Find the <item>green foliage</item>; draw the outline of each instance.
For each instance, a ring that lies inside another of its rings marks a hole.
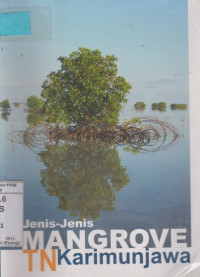
[[[152,110],[157,110],[162,112],[166,111],[166,103],[165,102],[161,102],[159,103],[153,103],[152,106]]]
[[[27,103],[26,104],[28,108],[28,115],[26,119],[29,126],[33,126],[40,122],[44,121],[46,115],[45,112],[45,105],[44,101],[40,98],[36,96],[32,95],[27,99]]]
[[[16,102],[14,102],[14,107],[19,107],[20,105],[20,103]]]
[[[158,110],[158,103],[153,103],[152,106],[152,110]]]
[[[7,99],[1,102],[0,103],[0,107],[6,109],[10,108],[11,107],[10,104],[9,100]]]
[[[137,124],[141,124],[142,122],[142,121],[139,117],[135,116],[131,119],[129,120],[124,119],[126,120],[124,120],[124,125],[126,125],[133,124],[133,125]]]
[[[90,144],[84,143],[79,144],[47,145],[44,150],[38,154],[42,163],[44,163],[44,167],[41,171],[42,183],[49,195],[59,197],[59,209],[65,210],[69,212],[71,216],[78,217],[78,219],[91,218],[96,220],[99,216],[101,211],[110,211],[114,210],[115,195],[116,191],[121,191],[125,185],[129,183],[129,177],[127,176],[126,169],[121,163],[117,149],[113,146],[94,143]]]
[[[29,98],[28,96],[27,102],[26,104],[29,109],[29,111],[36,112],[37,112],[40,111],[38,112],[44,111],[44,104],[45,104],[43,100],[40,98],[36,96],[32,95]]]
[[[56,72],[50,72],[42,86],[43,89],[41,94],[45,101],[48,118],[50,122],[58,123],[72,123],[81,127],[93,122],[104,122],[111,125],[115,125],[118,121],[119,114],[121,110],[122,104],[127,102],[126,96],[129,92],[132,86],[122,77],[117,75],[117,58],[113,55],[102,56],[102,53],[98,50],[92,50],[85,48],[79,48],[78,51],[73,52],[67,57],[60,57],[58,59],[61,63],[61,68]]]
[[[139,154],[142,149],[142,147],[137,147],[139,148],[135,147],[124,147],[123,150],[127,152],[132,153],[134,156],[138,154],[138,152]]]
[[[187,104],[171,104],[171,110],[187,110]]]
[[[26,120],[27,122],[30,127],[33,126],[34,126],[39,123],[43,122],[45,118],[45,114],[41,113],[35,113],[29,112],[28,117],[27,115]]]
[[[9,111],[5,111],[1,113],[1,117],[4,121],[8,121],[9,120],[10,112]]]
[[[144,111],[146,107],[146,104],[143,102],[136,102],[134,106],[135,109],[139,111]]]

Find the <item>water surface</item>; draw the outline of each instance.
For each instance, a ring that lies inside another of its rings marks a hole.
[[[145,111],[145,115],[147,114],[172,123],[179,130],[181,137],[173,147],[162,151],[144,153],[127,151],[126,146],[112,146],[107,144],[91,143],[84,143],[80,144],[68,143],[60,145],[47,145],[40,150],[30,149],[24,145],[11,142],[6,136],[11,132],[17,130],[23,130],[27,129],[26,117],[23,106],[12,108],[8,121],[1,119],[1,151],[2,155],[0,176],[2,180],[24,180],[25,184],[24,213],[24,220],[37,221],[52,220],[63,223],[63,219],[72,220],[86,219],[94,221],[94,229],[104,229],[107,233],[111,229],[124,229],[129,231],[136,229],[156,229],[159,234],[165,228],[186,228],[188,232],[187,242],[190,246],[190,187],[189,154],[188,111],[169,111],[165,113]],[[137,112],[137,117],[144,114]],[[166,246],[170,246],[168,241]]]

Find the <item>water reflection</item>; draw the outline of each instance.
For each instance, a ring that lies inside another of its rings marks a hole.
[[[129,184],[129,178],[126,172],[126,168],[121,165],[121,161],[116,147],[108,145],[96,143],[89,144],[85,143],[74,144],[66,143],[61,145],[50,145],[46,146],[44,151],[42,151],[38,154],[42,163],[45,165],[45,169],[41,169],[41,184],[43,185],[50,196],[58,196],[60,201],[59,209],[69,211],[71,216],[81,219],[88,218],[97,219],[100,215],[100,211],[113,211],[114,209],[115,195],[116,191],[121,191],[125,185]]]
[[[5,156],[7,168],[2,170],[2,174],[8,179],[23,179],[25,183],[25,218],[34,221],[42,221],[47,219],[63,223],[63,218],[70,220],[76,220],[86,218],[95,220],[95,229],[104,229],[107,233],[112,229],[125,229],[129,232],[134,229],[156,229],[159,233],[164,228],[187,228],[189,242],[190,222],[190,199],[189,158],[188,113],[171,110],[161,116],[165,123],[148,118],[142,119],[144,125],[148,126],[162,134],[157,142],[150,140],[148,145],[144,144],[138,139],[138,145],[125,143],[119,146],[113,146],[102,142],[80,143],[61,140],[49,140],[44,129],[44,124],[26,129],[26,120],[22,106],[18,109],[13,109],[10,118],[10,124],[1,124],[5,130],[5,136],[11,132],[9,138],[15,148],[12,154],[10,141],[6,141],[1,144],[6,145]],[[181,131],[182,124],[184,136],[174,140],[172,124]],[[165,122],[172,121],[171,125]]]
[[[32,113],[30,111],[26,118],[26,120],[28,124],[30,127],[34,126],[40,122],[42,122],[44,119],[44,115],[40,113]]]
[[[141,111],[141,112],[145,110],[146,108],[146,104],[143,102],[136,102],[134,106],[135,110],[137,111]]]
[[[187,110],[187,104],[171,104],[171,110]]]
[[[1,113],[1,118],[5,121],[9,121],[9,118],[11,111],[10,109],[3,109]]]
[[[162,102],[158,103],[153,103],[152,106],[152,111],[156,111],[157,110],[161,112],[166,112],[166,103],[165,102]]]

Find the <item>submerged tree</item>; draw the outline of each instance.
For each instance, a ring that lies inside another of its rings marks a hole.
[[[11,107],[10,104],[9,100],[7,99],[1,102],[0,103],[0,107],[5,109],[9,109]]]
[[[34,95],[32,95],[28,97],[26,105],[28,108],[28,115],[26,119],[29,126],[33,126],[39,123],[43,122],[46,116],[45,111],[45,105],[44,101],[40,98]]]
[[[4,121],[8,121],[9,120],[10,112],[11,111],[5,111],[1,113],[1,117]]]
[[[27,124],[28,122],[29,127],[32,127],[44,121],[45,119],[45,114],[39,112],[37,113],[33,113],[29,111],[27,116],[26,118]]]
[[[135,109],[139,111],[144,111],[146,107],[146,104],[143,102],[136,102],[134,106]]]
[[[2,112],[1,113],[1,117],[4,121],[8,121],[9,119],[10,114],[10,110],[11,106],[9,101],[10,100],[6,99],[1,102],[0,103],[0,107]]]
[[[27,106],[29,111],[33,113],[33,112],[37,113],[38,112],[44,112],[45,103],[44,102],[42,99],[34,95],[32,95],[28,97],[26,105]]]
[[[126,103],[126,96],[129,92],[132,86],[124,79],[126,78],[117,75],[117,58],[113,55],[108,55],[104,57],[99,50],[92,50],[85,48],[79,48],[78,51],[73,52],[67,57],[60,57],[58,59],[61,63],[61,68],[56,72],[50,72],[42,86],[43,90],[41,95],[45,101],[46,109],[46,113],[50,122],[68,124],[72,123],[81,128],[94,121],[98,126],[98,122],[104,122],[110,125],[115,125],[118,121],[119,114],[123,103]]]
[[[187,110],[187,104],[171,104],[171,110]]]
[[[166,103],[164,102],[161,102],[157,103],[153,103],[152,106],[152,110],[159,110],[157,111],[165,112],[166,110]]]
[[[98,219],[100,211],[110,211],[114,210],[115,195],[116,191],[122,190],[124,186],[130,182],[126,172],[126,168],[121,164],[118,152],[115,146],[93,143],[91,144],[84,143],[80,144],[47,145],[45,150],[39,153],[40,158],[46,168],[41,170],[41,174],[42,178],[41,182],[50,196],[58,196],[60,201],[59,208],[68,211],[73,216],[75,216],[81,219],[87,218]]]
[[[18,102],[14,102],[14,107],[19,107],[20,105],[20,103]]]

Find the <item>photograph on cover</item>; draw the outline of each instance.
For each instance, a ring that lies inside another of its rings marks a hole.
[[[0,113],[1,138],[0,148],[3,158],[0,163],[0,180],[24,180],[24,249],[34,248],[97,249],[101,248],[116,249],[126,248],[191,247],[189,119],[188,48],[188,10],[187,1],[157,0],[108,0],[94,1],[90,0],[60,1],[46,0],[45,4],[40,1],[31,0],[22,7],[20,1],[0,1],[0,56],[3,65],[0,69],[1,92],[0,97]]]

